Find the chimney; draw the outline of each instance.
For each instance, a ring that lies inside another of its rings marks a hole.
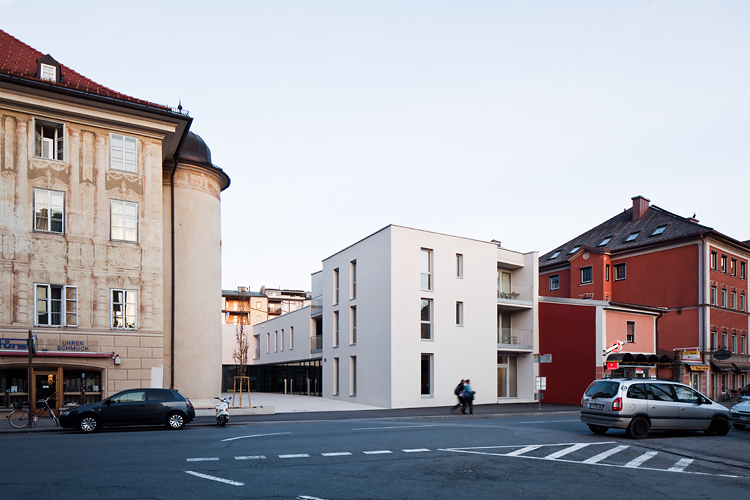
[[[633,203],[632,210],[632,220],[635,221],[640,220],[645,214],[648,211],[649,207],[650,200],[640,195],[639,195],[632,198]]]
[[[246,287],[242,286],[238,286],[238,292],[242,293],[246,292]]]

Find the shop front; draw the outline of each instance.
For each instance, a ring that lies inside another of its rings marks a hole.
[[[655,354],[636,353],[626,352],[611,353],[607,356],[605,368],[605,377],[614,378],[633,378],[658,379],[658,367],[669,368],[671,363],[669,357],[665,355],[659,356]]]

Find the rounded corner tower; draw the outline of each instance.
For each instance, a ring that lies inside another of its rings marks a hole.
[[[165,168],[163,180],[164,240],[164,271],[165,297],[164,336],[165,384],[180,390],[193,399],[212,399],[221,389],[221,192],[229,186],[231,180],[223,171],[212,163],[210,150],[201,137],[188,131],[174,156],[174,164]]]

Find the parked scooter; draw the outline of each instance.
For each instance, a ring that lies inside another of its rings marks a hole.
[[[229,418],[228,408],[229,406],[229,399],[227,398],[216,397],[215,399],[219,400],[219,403],[216,404],[216,421],[218,426],[223,427],[227,425]]]

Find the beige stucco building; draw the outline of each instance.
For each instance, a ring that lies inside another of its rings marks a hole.
[[[100,399],[125,388],[172,386],[195,399],[211,398],[220,390],[221,328],[220,194],[230,183],[227,175],[211,163],[210,150],[198,136],[189,131],[192,120],[185,111],[126,96],[94,82],[0,30],[0,406],[56,395],[56,406]],[[35,357],[32,383],[28,385],[26,340],[30,329],[37,335],[39,354]]]

